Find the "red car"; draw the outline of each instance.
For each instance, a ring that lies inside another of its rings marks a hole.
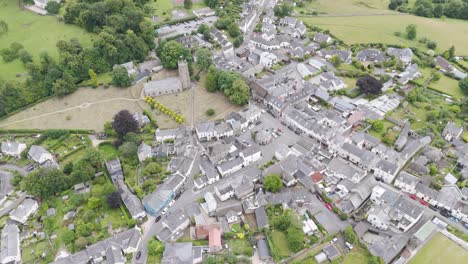
[[[419,200],[419,203],[425,206],[429,205],[428,204],[427,202],[423,200]]]
[[[326,208],[330,210],[331,212],[333,210],[332,206],[328,203],[325,203]]]
[[[409,197],[414,200],[417,200],[417,197],[415,195],[411,194],[410,193]]]
[[[284,132],[279,128],[276,129],[280,132]]]

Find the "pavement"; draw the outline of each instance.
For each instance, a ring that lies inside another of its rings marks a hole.
[[[193,31],[196,31],[201,24],[206,24],[211,27],[218,18],[219,17],[213,16],[209,17],[203,18],[202,19],[198,19],[173,25],[169,25],[162,27],[157,30],[158,33],[160,38],[168,38],[176,36],[185,33],[189,34]]]

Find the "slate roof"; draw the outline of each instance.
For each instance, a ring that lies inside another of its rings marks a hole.
[[[255,215],[258,228],[261,229],[269,226],[269,223],[267,214],[264,206],[261,206],[255,209]]]
[[[186,242],[182,243],[167,243],[165,244],[165,248],[161,262],[161,264],[193,264],[193,258],[192,243],[190,242]]]

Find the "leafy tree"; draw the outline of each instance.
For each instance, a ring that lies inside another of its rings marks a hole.
[[[281,4],[278,4],[274,7],[273,12],[274,10],[274,15],[278,17],[283,17],[288,16],[292,13],[293,9],[292,5],[290,3],[286,2],[282,2]]]
[[[368,94],[380,94],[382,91],[383,83],[378,80],[370,75],[366,75],[366,76],[359,78],[357,82],[356,81],[356,85],[360,88],[361,92]]]
[[[94,210],[95,210],[101,207],[102,203],[100,198],[98,197],[93,197],[89,198],[89,199],[87,203],[88,208]]]
[[[120,110],[113,118],[112,126],[116,133],[122,138],[128,133],[131,132],[138,132],[139,128],[139,126],[137,122],[133,117],[131,113],[127,110]]]
[[[191,9],[193,4],[191,0],[184,0],[184,8],[187,9]]]
[[[237,23],[233,22],[227,27],[228,32],[231,37],[235,38],[241,34],[240,29]]]
[[[383,131],[384,127],[384,122],[381,120],[375,120],[371,121],[372,130],[377,131],[375,132],[379,132]]]
[[[47,198],[57,193],[64,191],[70,187],[70,183],[69,178],[65,176],[63,172],[57,169],[45,168],[41,168],[34,171],[23,178],[22,183],[22,188],[30,194],[42,199]]]
[[[370,256],[368,260],[368,264],[382,264],[386,263],[384,261],[381,257],[375,256]]]
[[[215,114],[215,110],[211,108],[210,108],[206,111],[206,115],[209,116],[213,116]]]
[[[107,202],[110,208],[115,209],[120,207],[121,203],[121,198],[119,193],[118,192],[114,192],[107,196]]]
[[[271,192],[277,192],[281,189],[283,185],[280,175],[276,174],[272,174],[265,177],[264,182],[263,184],[265,189]]]
[[[300,229],[290,226],[287,230],[287,239],[288,245],[291,250],[295,252],[297,252],[303,249],[304,243],[304,233]]]
[[[119,149],[120,154],[125,158],[129,159],[133,159],[137,158],[137,151],[138,147],[135,143],[131,142],[126,142],[120,146]]]
[[[165,246],[164,245],[163,243],[153,238],[148,242],[148,247],[147,245],[149,255],[154,256],[161,255],[164,251]]]
[[[234,47],[236,47],[236,48],[240,46],[243,42],[243,37],[241,36],[239,36],[235,38],[233,42]]]
[[[216,68],[212,66],[211,66],[208,71],[208,73],[205,80],[205,85],[206,89],[210,92],[214,92],[218,90],[217,80],[218,78],[218,72]]]
[[[247,104],[250,97],[250,91],[249,87],[242,78],[238,77],[232,84],[233,85],[229,88],[231,89],[226,89],[224,90],[224,94],[228,97],[231,102],[238,105],[243,105]]]
[[[73,171],[71,174],[71,179],[72,177],[74,183],[79,183],[91,180],[94,175],[96,171],[94,167],[90,163],[83,159],[76,162],[73,166]]]
[[[70,230],[67,230],[63,232],[62,237],[62,241],[63,241],[65,245],[67,245],[71,243],[75,240],[75,234],[74,232]]]
[[[335,67],[339,67],[342,63],[343,62],[339,56],[337,55],[333,55],[330,59],[331,62]]]
[[[465,77],[465,78],[459,81],[459,86],[462,91],[466,94],[468,94],[468,77]]]
[[[449,48],[448,52],[449,54],[449,58],[453,58],[455,55],[455,47],[453,45]]]
[[[345,228],[344,233],[345,240],[351,244],[356,244],[358,240],[358,238],[356,234],[352,228],[353,227],[349,226]]]
[[[65,73],[64,73],[62,78],[55,81],[53,85],[53,90],[55,95],[62,96],[70,94],[77,90],[77,86],[74,79],[71,74]]]
[[[198,27],[197,32],[197,33],[201,34],[205,34],[207,31],[209,34],[210,29],[208,25],[204,23],[203,23]]]
[[[417,29],[416,25],[412,24],[411,24],[406,27],[406,37],[410,40],[414,40],[416,38],[417,34]]]
[[[179,43],[173,40],[164,44],[161,51],[161,62],[164,67],[170,69],[177,69],[178,65],[178,61],[190,58],[189,51]]]
[[[98,86],[97,74],[95,73],[93,69],[89,69],[88,72],[88,73],[90,80],[91,86],[95,88]]]
[[[18,55],[20,60],[23,64],[25,64],[29,63],[33,61],[33,59],[29,52],[28,52],[24,49],[22,49],[18,51]]]
[[[159,163],[155,162],[151,162],[147,164],[142,171],[142,174],[145,176],[151,177],[161,173],[162,171],[163,173],[163,169]]]
[[[289,215],[287,213],[283,212],[284,213],[274,218],[273,222],[273,226],[277,229],[284,231],[286,231],[291,225],[291,219]]]
[[[430,165],[429,163],[429,167],[430,175],[434,176],[434,175],[438,174],[439,171],[437,165],[435,163],[431,163]]]
[[[54,14],[54,15],[59,13],[60,7],[60,3],[52,1],[51,1],[49,2],[48,2],[45,8],[46,12],[50,14]]]
[[[197,51],[195,55],[196,59],[196,61],[195,63],[199,69],[199,73],[197,75],[202,71],[209,69],[209,68],[212,64],[212,52],[206,48],[202,48]]]
[[[121,66],[118,66],[114,68],[112,72],[112,79],[111,83],[116,86],[121,87],[126,87],[131,85],[131,80],[125,67]]]
[[[5,33],[8,32],[9,28],[8,24],[3,20],[0,20],[0,35]]]
[[[433,41],[429,41],[428,43],[427,41],[426,47],[433,50],[434,49],[437,47],[437,43]]]

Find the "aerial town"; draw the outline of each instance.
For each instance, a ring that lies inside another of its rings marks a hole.
[[[0,73],[0,194],[1,264],[35,263],[74,264],[119,264],[316,263],[387,264],[465,263],[468,258],[468,74],[468,3],[460,1],[412,1],[294,0],[106,0],[102,1],[48,0],[20,1],[0,0]],[[437,35],[426,28],[426,21],[439,23]],[[40,23],[42,34],[31,32]]]

